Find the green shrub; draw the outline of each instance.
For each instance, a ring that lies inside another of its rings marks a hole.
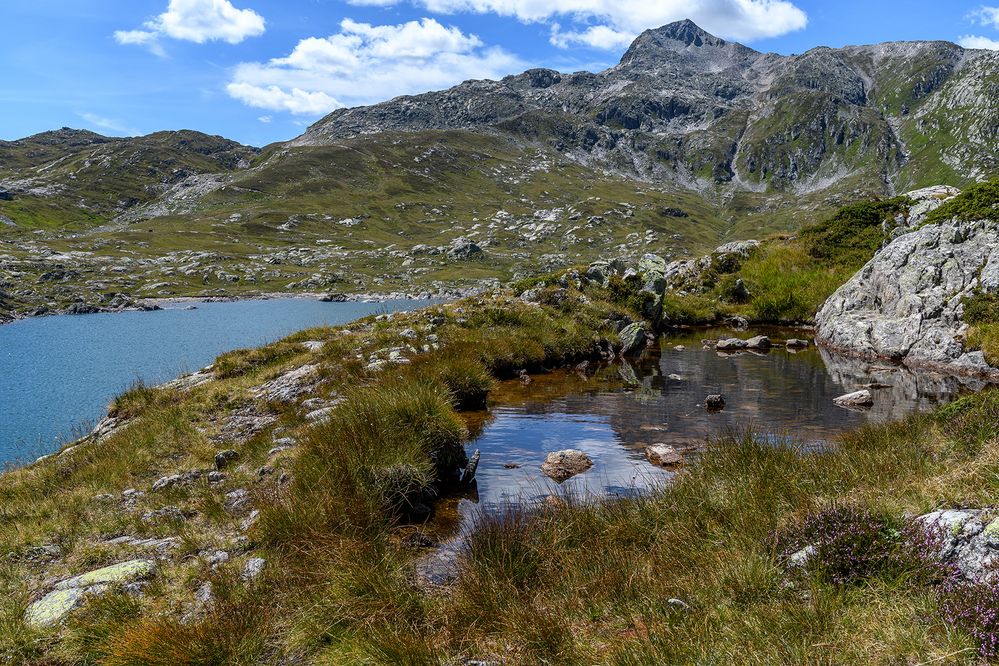
[[[961,194],[946,202],[927,216],[924,224],[930,224],[948,221],[953,218],[969,221],[987,220],[993,222],[999,222],[999,180],[993,180],[988,182],[975,184],[967,188]]]
[[[907,197],[897,197],[892,199],[857,203],[843,207],[829,219],[802,230],[801,239],[807,247],[810,256],[830,266],[845,266],[857,270],[873,256],[887,237],[885,224],[897,215],[905,213],[912,202]]]

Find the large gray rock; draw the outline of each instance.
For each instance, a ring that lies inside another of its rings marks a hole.
[[[646,325],[642,322],[637,322],[628,325],[618,334],[622,345],[621,353],[624,355],[632,354],[643,349],[647,341],[647,332]]]
[[[953,509],[932,512],[919,517],[919,521],[938,536],[940,540],[940,554],[943,559],[953,563],[965,578],[978,582],[995,581],[997,574],[996,567],[999,563],[999,519],[990,519],[987,513],[979,509]]]
[[[868,358],[888,358],[915,367],[929,367],[960,374],[999,377],[999,371],[989,366],[980,351],[967,351],[964,346],[963,298],[981,290],[992,292],[999,289],[999,244],[997,240],[997,227],[993,222],[955,221],[928,225],[898,237],[877,253],[871,261],[830,297],[817,314],[817,342],[832,349]]]
[[[25,623],[33,627],[43,627],[57,624],[89,597],[103,594],[116,585],[124,585],[148,579],[155,574],[156,566],[152,560],[138,559],[104,567],[57,583],[52,591],[30,605],[25,611]]]

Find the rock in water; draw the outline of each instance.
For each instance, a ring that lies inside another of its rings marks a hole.
[[[646,448],[645,454],[650,463],[663,467],[677,467],[683,465],[684,459],[682,455],[674,447],[664,444],[653,444]]]
[[[852,407],[867,407],[873,405],[873,400],[871,392],[865,389],[840,396],[832,401],[839,406]]]
[[[979,291],[991,293],[999,290],[999,245],[996,241],[997,225],[989,222],[952,220],[942,223],[928,225],[895,238],[826,301],[816,316],[818,342],[832,349],[868,358],[887,358],[915,367],[923,366],[960,374],[999,377],[999,371],[987,364],[981,351],[966,351],[962,339],[968,328],[963,321],[963,299]]]
[[[736,338],[731,338],[727,339],[722,339],[717,342],[715,346],[717,351],[728,352],[740,351],[747,348],[747,341]]]
[[[632,354],[643,349],[646,343],[646,325],[640,321],[627,326],[620,332],[619,336],[622,346],[622,354],[627,355]]]
[[[756,336],[745,341],[747,349],[758,351],[765,351],[771,349],[772,344],[768,336],[762,335],[760,336]]]
[[[810,341],[803,339],[796,339],[793,338],[786,340],[785,345],[788,349],[802,349],[806,348],[810,346]]]
[[[721,411],[726,406],[726,401],[723,395],[717,394],[709,395],[705,398],[704,404],[707,410],[712,411]]]
[[[560,451],[549,453],[541,467],[542,472],[554,480],[560,483],[576,475],[587,471],[593,464],[592,460],[583,452],[575,449],[568,449]]]

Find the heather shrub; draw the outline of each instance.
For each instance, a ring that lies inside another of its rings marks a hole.
[[[974,641],[982,658],[990,660],[999,658],[999,579],[986,583],[977,583],[959,580],[955,577],[944,583],[940,589],[940,607],[946,622],[965,631]]]
[[[851,585],[877,577],[906,580],[911,583],[924,585],[941,583],[952,578],[952,572],[940,557],[940,536],[917,522],[903,520],[865,508],[849,505],[836,505],[811,514],[774,534],[774,540],[778,559],[788,569],[799,574],[817,576],[820,580],[837,585]]]

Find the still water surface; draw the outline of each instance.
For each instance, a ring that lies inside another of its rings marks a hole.
[[[259,346],[312,326],[342,324],[374,313],[413,309],[427,305],[427,301],[406,301],[327,303],[303,298],[196,304],[196,310],[180,304],[161,311],[42,317],[0,326],[0,465],[26,461],[54,450],[62,443],[72,439],[103,416],[110,400],[138,379],[154,385],[210,364],[219,354],[236,348]]]
[[[644,451],[648,444],[663,443],[691,451],[693,458],[707,439],[747,431],[763,441],[795,443],[816,449],[826,446],[839,435],[868,423],[893,420],[949,402],[966,391],[982,389],[982,382],[930,373],[914,373],[900,367],[839,357],[813,347],[796,353],[780,348],[766,353],[723,354],[703,347],[702,338],[732,337],[731,330],[707,330],[664,338],[644,357],[630,363],[605,366],[588,376],[562,371],[535,376],[529,385],[506,381],[492,396],[491,410],[472,425],[481,432],[468,448],[482,450],[476,493],[469,499],[487,512],[561,491],[582,495],[625,495],[669,479],[670,473],[646,462]],[[595,463],[590,470],[559,485],[541,475],[540,466],[548,452],[567,448],[582,449]],[[875,405],[868,410],[854,411],[835,406],[832,398],[874,383],[888,387],[873,390]],[[708,413],[702,404],[707,394],[723,394],[727,402],[724,411]],[[762,330],[738,335],[769,334],[772,338],[801,337],[801,331]]]

